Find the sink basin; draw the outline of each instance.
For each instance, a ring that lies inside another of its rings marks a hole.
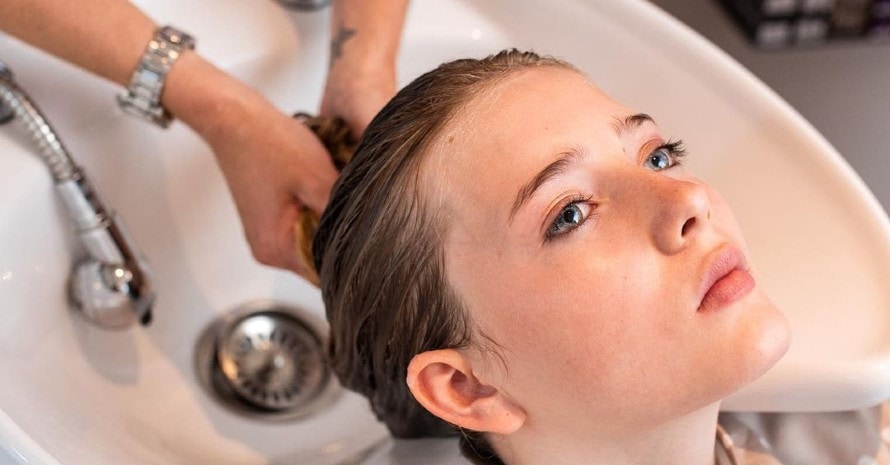
[[[74,156],[89,170],[154,267],[159,295],[152,326],[112,334],[95,328],[67,308],[66,279],[78,249],[53,190],[49,174],[17,127],[0,127],[0,251],[0,373],[0,451],[0,464],[90,465],[219,464],[462,464],[452,440],[390,441],[361,398],[346,392],[327,410],[294,422],[269,422],[232,414],[200,389],[193,365],[195,345],[201,332],[218,317],[249,301],[271,298],[323,316],[320,294],[300,278],[253,263],[223,179],[207,147],[181,123],[164,132],[121,114],[112,99],[118,88],[1,35],[0,54],[50,119]],[[409,14],[398,74],[402,84],[447,59],[483,55],[511,45],[557,55],[575,63],[618,100],[654,116],[669,135],[682,136],[691,150],[691,168],[721,191],[738,214],[763,283],[791,320],[795,336],[790,353],[767,375],[726,401],[729,410],[792,411],[844,410],[876,404],[890,396],[890,287],[890,226],[884,211],[836,151],[797,113],[732,60],[672,18],[643,0],[414,0]],[[143,0],[136,2],[154,16],[196,34],[201,52],[258,89],[286,111],[317,108],[326,67],[328,13],[296,14],[283,12],[274,3],[243,0]]]

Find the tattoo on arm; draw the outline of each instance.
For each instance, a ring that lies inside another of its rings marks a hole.
[[[339,24],[338,30],[331,42],[330,61],[331,66],[333,66],[334,62],[342,56],[344,44],[350,39],[356,35],[357,31],[354,29],[346,27],[342,20],[341,20]]]

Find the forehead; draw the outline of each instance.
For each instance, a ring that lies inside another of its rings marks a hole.
[[[475,143],[504,143],[510,141],[528,143],[535,142],[531,136],[546,136],[552,134],[560,134],[560,129],[573,130],[570,118],[584,118],[575,122],[590,128],[602,122],[608,129],[614,122],[615,113],[622,114],[628,111],[604,93],[585,76],[576,71],[552,66],[516,71],[489,87],[472,98],[451,125],[452,132],[463,136],[465,141]],[[538,138],[541,144],[547,144],[547,138]],[[526,131],[534,131],[531,135]]]
[[[426,164],[427,176],[445,209],[463,211],[485,209],[488,215],[496,214],[505,220],[517,190],[532,176],[562,152],[581,147],[594,154],[599,150],[610,150],[620,145],[613,128],[616,118],[632,113],[607,96],[584,76],[575,71],[553,67],[542,67],[517,71],[476,95],[460,110],[438,136],[430,148]]]

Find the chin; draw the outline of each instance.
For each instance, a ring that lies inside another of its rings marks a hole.
[[[764,331],[760,339],[760,343],[757,350],[760,354],[764,361],[764,369],[761,375],[774,365],[783,357],[790,347],[792,333],[789,322],[783,313],[768,297],[764,296],[764,300],[768,303],[768,310],[769,314],[764,316],[770,320],[764,326]]]
[[[700,351],[707,356],[698,360],[703,368],[697,376],[693,374],[684,386],[685,400],[678,403],[679,409],[667,413],[690,412],[719,402],[761,377],[783,357],[790,346],[791,334],[789,322],[781,311],[759,288],[755,288],[740,306],[733,309],[724,309],[723,317],[710,320],[717,324],[707,329],[715,336],[708,339],[708,351]]]
[[[739,365],[741,369],[737,374],[738,388],[750,383],[761,377],[781,359],[789,349],[791,341],[791,330],[789,322],[783,313],[764,293],[760,292],[752,301],[749,308],[745,309],[746,317],[738,322],[743,326],[743,331],[739,334],[742,338],[739,354]]]
[[[755,288],[740,306],[724,314],[726,318],[719,319],[720,329],[713,329],[721,334],[712,343],[716,345],[711,352],[710,365],[710,382],[702,387],[700,401],[708,403],[725,398],[764,375],[784,356],[790,346],[791,334],[789,322],[781,311],[759,288]]]

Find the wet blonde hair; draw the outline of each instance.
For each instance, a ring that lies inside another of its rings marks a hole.
[[[325,147],[336,169],[340,172],[351,159],[358,143],[352,134],[346,121],[338,117],[313,116],[302,112],[293,116],[305,124],[320,140]],[[312,242],[320,220],[319,215],[307,207],[303,207],[300,211],[299,220],[294,226],[296,248],[303,262],[307,267],[302,276],[316,286],[321,286],[312,255]]]
[[[439,133],[472,98],[511,74],[528,68],[553,67],[574,70],[573,66],[554,58],[511,49],[480,59],[465,59],[448,62],[414,80],[394,97],[370,123],[354,155],[335,184],[330,203],[321,218],[312,249],[331,331],[327,355],[340,382],[346,387],[367,396],[374,411],[396,437],[442,436],[458,433],[458,428],[430,414],[415,400],[405,384],[408,364],[415,355],[430,350],[466,347],[476,342],[465,307],[446,281],[443,239],[449,224],[427,200],[428,186],[422,185],[422,159]],[[475,460],[484,457],[484,463],[500,463],[482,436],[467,434],[462,444],[465,453]]]

